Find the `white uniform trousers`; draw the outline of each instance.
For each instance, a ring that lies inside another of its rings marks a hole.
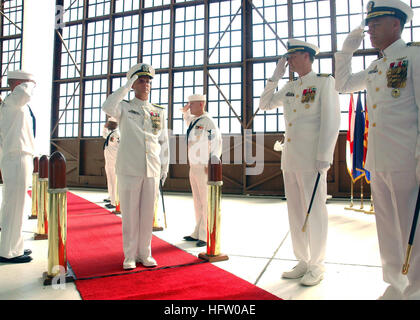
[[[111,204],[115,206],[116,204],[116,194],[117,190],[116,185],[117,182],[115,168],[116,163],[115,160],[110,160],[105,158],[105,169],[107,181],[107,185],[108,193],[110,198]]]
[[[375,214],[379,246],[382,263],[383,275],[384,281],[388,283],[401,294],[401,298],[416,299],[420,299],[420,241],[419,228],[416,230],[410,262],[410,266],[407,277],[402,274],[402,267],[404,262],[406,250],[409,238],[419,188],[413,168],[413,172],[371,172],[372,176],[372,193],[375,209]]]
[[[208,176],[205,172],[205,165],[190,165],[189,177],[192,193],[194,204],[196,225],[191,237],[204,241],[207,241],[207,222],[208,200]]]
[[[306,262],[308,266],[308,271],[312,271],[317,273],[321,273],[325,271],[324,262],[328,228],[328,216],[326,204],[327,189],[326,174],[322,174],[319,181],[307,224],[306,231],[302,233],[302,228],[304,223],[315,183],[317,172],[291,172],[283,171],[286,198],[287,202],[290,231],[294,254],[298,260]]]
[[[124,175],[118,175],[118,186],[122,216],[123,247],[125,258],[129,259],[146,258],[151,256],[151,245],[153,225],[154,210],[159,184],[159,177],[154,177],[150,178]]]
[[[2,173],[4,185],[2,212],[0,247],[0,256],[6,258],[11,258],[23,255],[24,251],[24,240],[22,234],[22,229],[25,204],[27,197],[27,191],[30,184],[31,174],[33,170],[33,160],[32,155],[17,155],[2,158]]]

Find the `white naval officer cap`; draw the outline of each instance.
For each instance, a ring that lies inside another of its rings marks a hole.
[[[188,97],[188,101],[190,102],[199,101],[204,101],[205,103],[206,99],[206,95],[200,94],[193,94]]]
[[[401,20],[403,25],[408,22],[413,18],[413,11],[411,7],[405,3],[399,0],[378,0],[374,1],[369,1],[367,5],[367,15],[365,19],[365,25],[367,25],[370,20],[374,18],[385,16],[391,16],[397,18]]]
[[[7,79],[24,80],[35,81],[35,79],[34,75],[25,71],[21,70],[16,70],[12,71],[8,71],[7,75]]]
[[[287,48],[288,50],[286,54],[287,55],[291,54],[295,52],[308,52],[314,56],[318,54],[321,50],[316,46],[310,43],[295,39],[289,39],[287,44]]]
[[[126,75],[129,80],[134,76],[139,76],[137,77],[144,76],[148,76],[152,79],[153,79],[155,75],[155,71],[153,67],[145,63],[139,63],[130,68]]]

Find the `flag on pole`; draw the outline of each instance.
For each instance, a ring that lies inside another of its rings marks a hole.
[[[365,106],[365,120],[364,139],[363,145],[364,147],[363,168],[365,168],[366,159],[368,143],[368,133],[369,125],[368,114],[366,104]],[[368,170],[364,169],[365,175],[365,180],[369,185],[371,181],[370,173]]]
[[[359,92],[357,104],[356,108],[354,108],[354,99],[352,93],[350,97],[349,112],[349,128],[347,134],[347,146],[346,159],[347,167],[348,171],[353,183],[359,179],[364,176],[363,162],[364,156],[364,137],[365,121],[361,101],[361,95]]]
[[[348,128],[346,142],[346,160],[347,170],[351,178],[352,178],[352,172],[353,164],[352,166],[353,154],[353,141],[354,133],[353,135],[354,121],[354,115],[355,117],[354,108],[354,104],[353,93],[351,93],[350,96],[349,106],[348,117]]]

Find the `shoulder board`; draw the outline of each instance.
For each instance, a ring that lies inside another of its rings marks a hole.
[[[122,100],[128,103],[131,101],[127,100],[124,99]]]
[[[152,104],[153,106],[161,109],[165,109],[166,108],[157,104]]]
[[[320,77],[328,77],[332,75],[330,74],[322,73],[318,73],[317,76]]]
[[[411,42],[407,43],[407,45],[408,47],[417,46],[417,47],[420,46],[420,42]]]

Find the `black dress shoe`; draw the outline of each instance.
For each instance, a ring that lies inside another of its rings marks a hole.
[[[208,244],[204,241],[203,240],[199,240],[196,244],[197,247],[203,247],[207,245]]]
[[[196,241],[199,239],[196,239],[190,236],[185,236],[183,239],[186,241]]]
[[[110,204],[106,204],[105,207],[111,209],[117,208],[115,206],[109,203]]]
[[[102,201],[107,202],[111,202],[111,200],[109,199],[105,199]]]
[[[28,256],[32,254],[32,250],[30,249],[24,249],[24,255],[27,255]]]
[[[28,255],[22,255],[20,256],[15,257],[11,258],[8,258],[0,257],[0,263],[26,263],[32,261],[32,257],[31,257]]]

